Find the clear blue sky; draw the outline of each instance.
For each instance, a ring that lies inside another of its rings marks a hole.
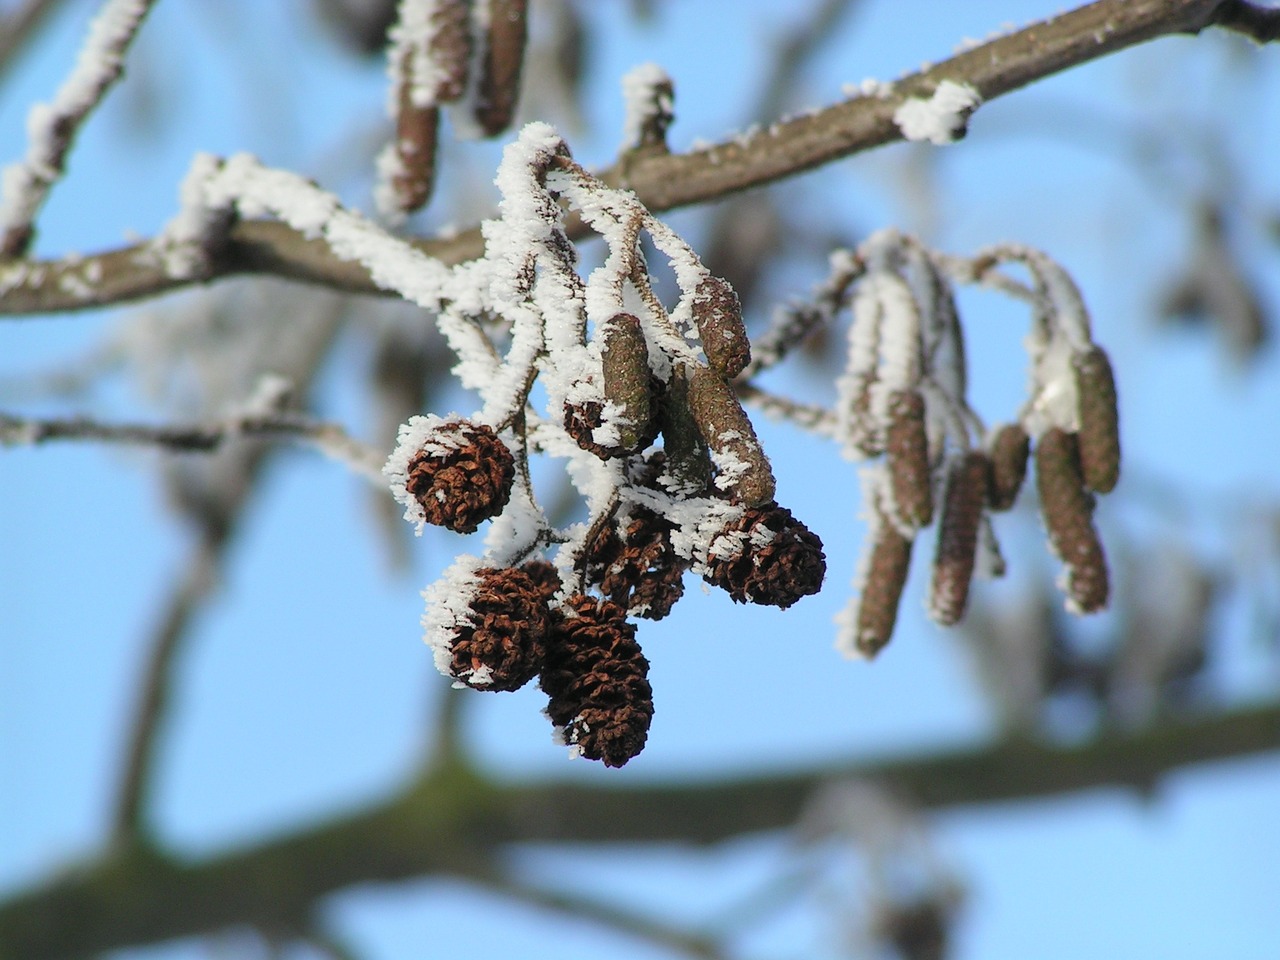
[[[1054,79],[978,111],[969,138],[939,159],[933,242],[957,253],[1007,239],[1047,248],[1077,275],[1121,380],[1128,472],[1116,502],[1167,483],[1189,492],[1189,509],[1173,514],[1112,505],[1099,514],[1109,541],[1148,547],[1160,536],[1182,537],[1227,565],[1244,563],[1231,538],[1280,494],[1274,424],[1280,398],[1274,345],[1249,372],[1234,371],[1203,333],[1156,334],[1149,323],[1152,280],[1177,261],[1185,221],[1119,154],[1123,139],[1059,117],[1101,117],[1122,129],[1214,119],[1260,200],[1280,201],[1267,159],[1280,155],[1276,50],[1261,64],[1241,65],[1216,38],[1165,40]],[[182,659],[157,808],[165,838],[191,854],[253,839],[374,796],[398,783],[421,748],[426,720],[443,688],[419,639],[420,591],[459,547],[450,533],[423,538],[410,576],[391,575],[370,529],[362,481],[303,451],[279,462],[253,508],[216,602],[200,620]],[[739,607],[693,583],[669,619],[640,627],[659,707],[646,753],[621,772],[570,762],[551,741],[538,691],[471,699],[467,726],[482,762],[498,770],[628,779],[796,764],[977,740],[991,727],[956,637],[929,625],[922,615],[923,568],[913,574],[894,646],[873,666],[842,661],[830,647],[861,539],[855,473],[828,444],[760,422],[779,477],[779,499],[824,537],[830,567],[826,590],[787,612]],[[0,892],[14,890],[94,849],[101,839],[145,636],[189,546],[168,515],[147,454],[68,444],[0,452]],[[1112,956],[1269,960],[1279,955],[1280,757],[1180,771],[1146,802],[1113,791],[947,813],[931,819],[936,847],[967,884],[958,958]],[[355,66],[294,19],[297,3],[159,2],[141,37],[129,76],[89,126],[40,222],[40,254],[91,251],[156,231],[176,208],[177,186],[194,151],[251,151],[270,164],[297,168],[363,206],[368,184],[349,175],[349,162],[379,130],[384,99],[379,65]],[[673,148],[725,136],[742,125],[758,92],[761,44],[787,17],[776,4],[659,4],[654,24],[641,28],[592,4],[597,34],[587,134],[565,131],[587,165],[607,163],[621,138],[620,75],[645,59],[665,66],[678,88]],[[654,948],[463,891],[425,883],[347,893],[333,900],[334,923],[369,956],[665,956]],[[1049,0],[865,0],[806,77],[806,106],[827,104],[866,77],[887,79],[949,54],[961,41],[1056,11]],[[711,852],[527,851],[531,874],[627,896],[633,903],[682,918],[747,893],[795,856],[783,838],[754,838]],[[851,160],[823,179],[821,196],[789,188],[823,231],[922,226],[901,172],[920,155],[900,146]],[[0,164],[21,155],[26,105],[50,97],[73,60],[94,3],[73,0],[0,87]],[[0,410],[56,410],[13,391],[9,379],[91,351],[119,315],[0,322]],[[977,298],[968,317],[976,406],[993,420],[1021,402],[1023,317]],[[1224,697],[1275,687],[1275,662],[1249,632],[1246,597],[1223,615],[1224,658],[1214,682]],[[745,940],[753,956],[819,955],[831,932],[815,912],[793,911]],[[319,398],[326,413],[360,430],[368,407],[333,375]],[[1010,521],[1007,545],[1020,570],[1035,569],[1040,534],[1031,518]],[[93,412],[107,419],[157,414],[124,387],[103,392]],[[1280,302],[1280,267],[1274,254],[1250,262],[1274,302]],[[156,960],[207,955],[201,945],[179,944],[121,955]],[[477,150],[472,189],[484,194],[497,148]],[[802,294],[823,269],[815,262],[778,295]]]

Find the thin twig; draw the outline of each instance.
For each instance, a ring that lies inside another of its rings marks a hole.
[[[23,6],[9,14],[0,24],[0,81],[14,62],[16,55],[43,24],[62,0],[28,0]]]
[[[124,55],[155,0],[107,0],[91,25],[77,62],[50,104],[34,107],[29,121],[30,141],[25,159],[5,168],[0,206],[0,259],[21,257],[27,250],[34,235],[34,220],[49,191],[64,171],[66,159],[78,130],[123,72]]]
[[[0,412],[0,445],[32,445],[57,440],[83,440],[158,447],[174,453],[211,453],[239,439],[283,439],[307,444],[333,459],[346,465],[374,484],[385,485],[381,470],[385,455],[353,438],[339,425],[296,414],[246,415],[222,423],[175,425],[110,424],[83,417],[42,419],[17,417]]]

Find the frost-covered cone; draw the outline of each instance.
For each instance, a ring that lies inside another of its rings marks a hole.
[[[401,427],[398,444],[384,468],[396,499],[406,505],[405,519],[418,525],[419,532],[424,523],[439,525],[461,533],[473,533],[483,521],[501,513],[509,500],[514,474],[514,456],[490,426],[458,417],[444,419],[434,416],[417,416]]]
[[[740,374],[751,360],[750,343],[744,326],[738,295],[727,282],[717,277],[707,276],[698,283],[692,301],[692,311],[702,344],[703,351],[711,368],[728,380]]]
[[[902,592],[908,576],[913,541],[902,534],[894,523],[881,516],[875,526],[875,533],[870,552],[865,562],[855,624],[854,645],[857,653],[868,659],[873,658],[890,641],[895,625]]]
[[[548,640],[540,685],[550,698],[546,713],[569,745],[586,758],[603,761],[607,766],[620,767],[643,749],[653,713],[652,690],[647,678],[649,664],[635,639],[635,627],[627,621],[621,606],[578,593],[566,601],[566,610],[557,616]]]
[[[945,626],[955,625],[963,616],[966,606],[975,564],[978,537],[986,491],[989,466],[984,454],[972,450],[955,461],[949,470],[940,519],[929,606],[929,614],[934,621]]]
[[[612,521],[592,546],[587,556],[586,574],[591,583],[598,586],[602,594],[632,615],[658,620],[665,617],[683,593],[682,575],[688,564],[675,552],[670,535],[675,526],[657,514],[643,507],[633,507],[624,531],[620,531],[618,523]]]
[[[893,501],[899,519],[915,530],[931,524],[933,510],[924,399],[917,391],[893,391],[889,396],[886,451]]]
[[[483,568],[476,571],[477,582],[466,614],[450,647],[449,673],[452,678],[475,689],[498,691],[512,691],[520,688],[540,672],[543,664],[546,637],[551,625],[551,612],[542,589],[522,568]]]
[[[1010,509],[1015,502],[1025,477],[1030,448],[1030,441],[1025,429],[1018,423],[1003,425],[989,441],[988,455],[990,462],[987,493],[987,503],[991,510],[1002,511]]]
[[[1072,365],[1075,376],[1080,424],[1078,438],[1080,461],[1085,488],[1101,493],[1110,492],[1118,482],[1120,467],[1120,449],[1117,398],[1113,372],[1108,357],[1101,348],[1095,346],[1072,357]]]
[[[598,441],[596,431],[606,425],[605,404],[597,399],[565,404],[563,424],[566,431],[582,449],[587,450],[603,460],[626,456],[646,447],[656,439],[659,427],[657,419],[651,416],[646,404],[642,420],[634,417],[637,406],[625,407],[618,406],[612,407],[622,419],[609,425],[618,442],[604,443]],[[650,379],[650,390],[656,394],[654,381]]]
[[[716,536],[709,547],[703,573],[704,579],[728,592],[734,601],[777,606],[785,610],[804,596],[815,594],[820,590],[826,571],[825,555],[820,539],[786,509],[774,503],[744,511],[740,518],[723,528]]]
[[[1088,613],[1103,609],[1108,601],[1109,581],[1105,557],[1098,535],[1092,523],[1093,499],[1084,489],[1076,436],[1058,428],[1051,428],[1038,438],[1035,450],[1037,482],[1042,514],[1053,551],[1064,564],[1068,609],[1078,613]]]

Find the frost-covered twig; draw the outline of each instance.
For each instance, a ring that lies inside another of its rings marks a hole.
[[[987,102],[1044,77],[1160,36],[1195,32],[1214,25],[1219,11],[1245,8],[1218,0],[1190,0],[1175,5],[1163,0],[1102,0],[968,49],[925,70],[909,74],[875,92],[854,97],[821,110],[781,121],[755,137],[730,136],[720,143],[683,153],[634,156],[596,175],[604,182],[625,184],[652,213],[703,202],[787,177],[903,137],[893,118],[898,107],[909,97],[929,96],[945,78],[969,85]],[[32,314],[82,309],[149,296],[193,282],[135,258],[144,245],[86,258],[73,265],[57,259],[0,268],[0,315]],[[338,251],[327,251],[323,243],[306,243],[296,232],[269,224],[236,224],[203,280],[247,271],[271,273],[354,292],[396,295],[364,266],[355,267]],[[481,255],[481,234],[476,228],[438,241],[418,241],[415,248],[445,264]],[[100,278],[88,288],[62,279],[80,274]]]
[[[107,0],[91,25],[74,69],[63,83],[51,103],[34,105],[28,117],[29,144],[25,158],[3,170],[0,203],[0,260],[20,257],[26,252],[34,235],[34,220],[50,189],[63,172],[67,156],[79,127],[123,72],[124,55],[155,0]]]
[[[381,487],[384,483],[382,472],[384,454],[354,439],[339,425],[296,414],[248,414],[213,424],[160,425],[107,423],[85,417],[57,418],[26,418],[0,413],[0,446],[34,445],[59,440],[81,440],[160,448],[175,453],[211,453],[242,439],[282,439],[309,445]]]

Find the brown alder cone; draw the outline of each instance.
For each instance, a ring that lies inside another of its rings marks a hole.
[[[888,410],[889,419],[886,436],[886,452],[893,502],[899,519],[917,530],[931,524],[933,511],[931,474],[928,459],[928,445],[925,424],[925,405],[923,397],[917,391],[895,391],[890,394]]]
[[[1080,425],[1078,436],[1079,456],[1085,488],[1100,493],[1110,492],[1118,481],[1120,469],[1120,449],[1117,398],[1113,372],[1108,357],[1101,348],[1094,346],[1087,351],[1073,356],[1072,365],[1075,378]]]
[[[676,554],[670,538],[674,525],[647,508],[633,506],[624,532],[620,532],[617,522],[611,522],[592,546],[587,555],[586,576],[605,597],[622,607],[630,615],[659,620],[665,617],[683,593],[683,574],[688,564]]]
[[[988,452],[990,463],[987,492],[987,505],[991,510],[1002,511],[1010,509],[1015,502],[1025,477],[1030,450],[1030,440],[1024,428],[1018,423],[1003,425],[989,441]]]
[[[826,571],[825,556],[820,539],[786,509],[772,502],[762,507],[747,509],[738,520],[726,526],[713,541],[703,574],[704,580],[727,591],[734,601],[776,606],[785,610],[804,596],[815,594],[820,590]],[[723,553],[717,553],[717,544],[726,544]]]
[[[1036,475],[1042,516],[1053,551],[1065,565],[1068,610],[1079,613],[1088,613],[1103,609],[1108,601],[1109,581],[1104,551],[1092,522],[1093,499],[1084,488],[1076,435],[1055,427],[1041,435],[1035,446]]]
[[[536,559],[525,562],[520,568],[531,580],[545,601],[549,604],[560,590],[562,585],[558,571],[554,565],[545,559]]]
[[[965,611],[975,564],[978,533],[985,499],[989,466],[985,454],[971,450],[951,465],[948,474],[939,525],[928,614],[939,624],[949,627],[960,621]]]
[[[891,521],[882,516],[877,518],[876,534],[868,559],[858,604],[855,641],[857,650],[868,659],[874,658],[890,641],[895,626],[902,592],[908,576],[913,541],[903,535]]]
[[[737,294],[727,282],[717,277],[707,276],[699,282],[693,295],[692,310],[704,353],[710,367],[727,380],[731,380],[744,370],[751,358],[750,344],[742,318],[741,308]]]
[[[493,136],[505,130],[512,121],[519,92],[527,35],[527,0],[490,0],[490,21],[482,53],[482,63],[478,86],[478,94],[473,115],[487,136]]]
[[[470,603],[467,624],[461,627],[451,646],[450,676],[476,690],[513,691],[520,688],[540,672],[543,664],[546,637],[552,623],[551,612],[543,592],[525,570],[518,568],[483,568],[477,572],[480,580]]]
[[[460,419],[445,422],[437,430],[443,449],[422,449],[411,459],[408,466],[406,487],[423,508],[426,521],[462,533],[473,533],[483,521],[499,514],[509,501],[514,474],[514,456],[490,426]]]
[[[760,507],[772,502],[775,494],[775,482],[770,464],[758,440],[753,427],[732,389],[722,377],[708,366],[694,365],[686,368],[688,376],[688,409],[721,474],[716,483],[733,499],[750,507]],[[734,474],[728,477],[722,472],[725,463],[733,464]]]
[[[577,748],[586,758],[603,761],[606,766],[619,767],[643,750],[653,713],[652,689],[647,679],[649,665],[635,639],[635,626],[627,622],[621,606],[580,593],[566,600],[566,610],[556,616],[548,638],[540,685],[549,698],[547,713],[555,727],[562,729],[566,743]]]

